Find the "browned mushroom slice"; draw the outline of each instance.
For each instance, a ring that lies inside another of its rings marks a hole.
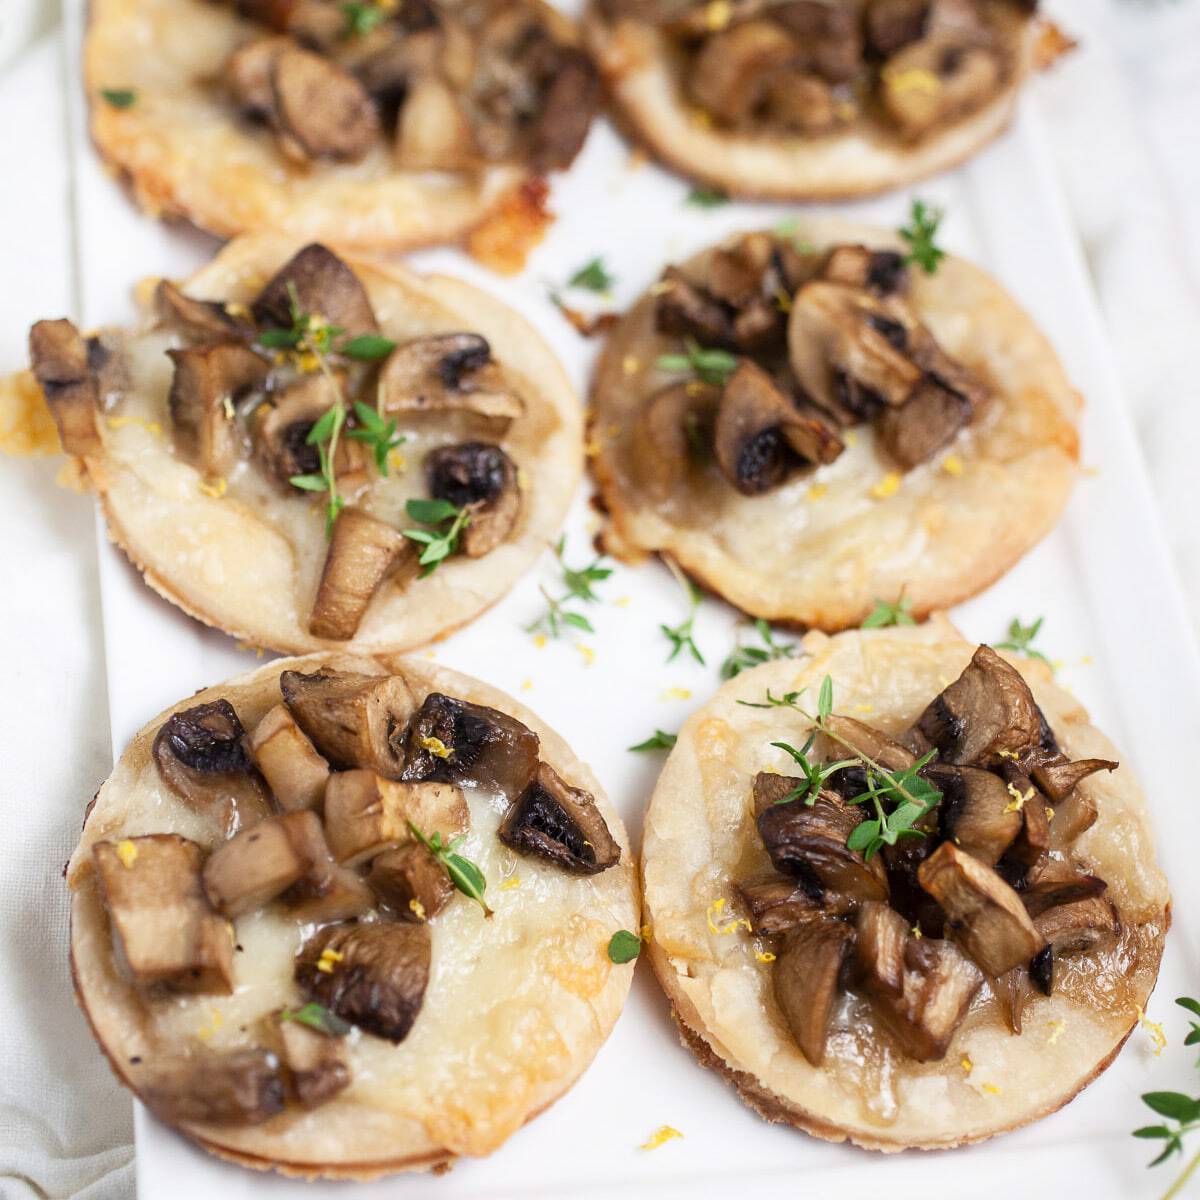
[[[433,691],[427,695],[409,728],[403,779],[453,783],[502,793],[508,800],[514,800],[527,788],[538,767],[539,737],[518,719],[495,709],[471,703]]]
[[[1083,833],[1093,825],[1098,817],[1098,809],[1093,799],[1085,792],[1077,788],[1055,806],[1053,815],[1050,819],[1051,848],[1061,849],[1068,847]]]
[[[550,78],[528,130],[528,148],[527,159],[530,170],[540,173],[567,168],[580,152],[601,101],[601,87],[598,73],[587,54],[577,48],[558,45],[547,65]]]
[[[770,376],[752,361],[743,360],[725,385],[717,412],[714,433],[715,456],[724,476],[744,495],[758,495],[779,485],[805,462],[826,463],[835,460],[845,447],[830,426],[814,412],[803,412],[776,387]]]
[[[899,771],[911,766],[915,761],[915,755],[898,741],[886,734],[853,718],[832,714],[824,721],[824,728],[850,745],[857,754],[864,755],[889,771]],[[841,745],[834,744],[840,755]]]
[[[864,986],[875,1002],[875,1011],[907,1055],[921,1062],[942,1059],[974,996],[984,980],[979,970],[948,941],[913,937],[904,918],[886,905],[868,902],[859,910],[856,941],[858,962],[863,972]]]
[[[1035,927],[1052,949],[1054,959],[1076,954],[1097,952],[1114,944],[1120,931],[1120,923],[1113,905],[1101,894],[1051,907],[1034,919]]]
[[[235,315],[230,310],[237,307],[217,301],[202,300],[188,295],[173,283],[165,279],[160,281],[155,291],[155,309],[160,323],[178,328],[191,336],[206,339],[241,339],[253,336],[254,331],[252,323]]]
[[[935,765],[926,769],[925,775],[943,792],[939,810],[940,832],[962,850],[989,866],[994,866],[1019,836],[1023,825],[1023,818],[1003,780],[986,770]]]
[[[467,442],[435,448],[426,456],[424,465],[431,495],[470,511],[470,519],[462,533],[460,541],[461,550],[467,557],[476,558],[486,555],[510,535],[517,522],[521,504],[516,467],[512,460],[498,445],[480,442]]]
[[[878,856],[869,861],[846,845],[847,838],[864,817],[857,807],[845,805],[833,792],[821,791],[811,805],[799,800],[776,802],[765,807],[757,817],[757,826],[764,845],[776,869],[799,880],[815,897],[838,894],[858,900],[886,900],[889,892],[886,871]],[[805,786],[802,779],[786,779],[792,788]]]
[[[397,529],[351,505],[341,511],[334,524],[309,622],[309,632],[315,637],[345,641],[355,635],[370,603],[386,579],[395,578],[402,588],[418,575],[419,547]]]
[[[1098,759],[1085,759],[1072,762],[1061,756],[1033,767],[1032,774],[1035,782],[1051,801],[1056,805],[1065,800],[1083,780],[1100,771],[1115,771],[1119,765],[1117,761]]]
[[[918,869],[918,879],[922,887],[936,900],[946,913],[947,930],[972,960],[990,976],[999,977],[1011,968],[1030,961],[1046,943],[1033,925],[1018,895],[994,870],[950,842],[944,842]]]
[[[1031,917],[1036,921],[1046,910],[1058,906],[1069,905],[1103,894],[1107,886],[1104,880],[1094,875],[1082,873],[1067,863],[1049,859],[1046,864],[1031,874],[1025,887],[1020,894],[1021,899]]]
[[[807,1059],[815,1067],[824,1062],[829,1021],[849,955],[853,947],[854,933],[852,926],[835,919],[815,918],[787,932],[771,973],[774,996],[793,1036]]]
[[[500,434],[525,411],[524,400],[514,392],[501,367],[491,358],[491,347],[485,338],[475,333],[460,332],[422,338],[397,346],[390,354],[380,374],[379,392],[385,412],[410,415],[458,413],[481,420]]]
[[[408,86],[397,119],[395,145],[396,163],[400,168],[414,170],[466,171],[479,162],[480,153],[470,121],[453,87],[445,80],[433,73],[418,73]]]
[[[737,345],[730,308],[717,299],[705,289],[689,280],[678,268],[668,266],[656,287],[655,320],[656,329],[663,334],[695,337],[703,346],[731,349]]]
[[[720,392],[717,388],[697,381],[667,386],[646,399],[637,417],[630,443],[631,464],[638,484],[652,499],[662,503],[675,495],[684,483],[693,461],[707,456]]]
[[[302,313],[321,316],[329,325],[338,326],[350,334],[377,332],[378,326],[366,289],[348,265],[322,244],[312,243],[297,252],[268,282],[251,306],[255,319],[263,327],[292,328],[292,296]]]
[[[409,823],[428,836],[440,831],[446,843],[468,830],[470,823],[469,810],[460,788],[442,783],[406,783],[382,779],[371,770],[359,769],[333,774],[326,791],[325,825],[329,846],[336,860],[348,866],[357,866],[389,848],[414,839]]]
[[[87,345],[76,327],[67,319],[38,321],[30,330],[29,347],[32,369],[55,422],[63,449],[68,454],[82,456],[101,454],[103,447],[97,425],[99,394],[96,378],[89,366]]]
[[[156,1115],[169,1124],[196,1125],[250,1126],[263,1123],[284,1109],[284,1083],[278,1057],[261,1048],[222,1051],[206,1049],[173,1056],[158,1056],[138,1075],[137,1088],[139,1096]]]
[[[276,116],[272,79],[276,61],[284,50],[294,47],[294,43],[287,37],[278,36],[255,39],[242,45],[230,55],[224,66],[225,81],[234,103],[244,116],[255,121],[273,122]]]
[[[972,407],[964,397],[928,378],[920,384],[911,398],[900,407],[886,408],[880,413],[877,426],[880,443],[902,469],[906,471],[930,458],[952,441],[971,420]]]
[[[688,89],[692,100],[722,121],[732,125],[739,125],[753,118],[763,101],[767,79],[771,73],[797,59],[799,52],[798,42],[778,24],[768,20],[750,20],[733,26],[708,38],[697,55],[687,78]]]
[[[822,277],[827,281],[870,290],[879,295],[884,296],[907,291],[909,281],[907,267],[901,254],[894,251],[872,250],[859,244],[843,244],[834,247],[829,253],[821,272]]]
[[[372,891],[353,869],[339,865],[330,852],[322,834],[320,850],[314,843],[310,855],[311,869],[283,895],[283,900],[291,917],[301,924],[320,924],[360,917],[376,906]]]
[[[929,0],[872,0],[866,11],[866,34],[870,48],[878,55],[886,58],[924,36],[927,24],[930,6]]]
[[[279,807],[286,811],[319,810],[323,804],[325,788],[329,775],[329,765],[301,730],[286,706],[280,703],[266,713],[247,737],[245,743],[248,753],[267,782]]]
[[[102,897],[130,977],[136,986],[165,986],[177,992],[230,993],[233,986],[233,937],[229,925],[210,908],[201,884],[202,848],[196,843],[174,834],[157,834],[94,844],[92,855]]]
[[[835,83],[851,81],[862,71],[863,40],[860,15],[854,6],[831,5],[821,0],[790,0],[773,9],[773,16],[784,27],[801,39],[807,63],[823,78]]]
[[[270,364],[244,344],[225,341],[166,351],[174,364],[174,373],[168,399],[173,428],[173,445],[179,457],[206,475],[226,475],[239,458],[240,438],[232,407],[254,388],[264,382],[270,370]]]
[[[376,1036],[398,1044],[407,1036],[420,1011],[429,977],[432,942],[427,925],[390,922],[328,926],[310,937],[299,952],[295,972],[298,983],[314,999],[345,1020]]]
[[[216,817],[225,836],[267,815],[268,799],[262,781],[253,768],[244,746],[244,730],[237,714],[227,700],[221,699],[174,713],[163,725],[154,739],[152,753],[160,776],[169,789],[193,808]]]
[[[538,764],[536,776],[509,810],[497,832],[501,841],[519,853],[542,858],[573,874],[596,874],[617,864],[620,859],[620,849],[589,792],[569,785],[552,767],[543,762]]]
[[[980,645],[960,677],[931,702],[914,727],[914,732],[925,745],[936,747],[943,762],[965,766],[992,766],[1024,751],[1039,742],[1041,725],[1039,711],[1028,686],[1020,674],[989,647]]]
[[[418,842],[411,842],[381,854],[372,861],[368,877],[368,883],[380,901],[388,906],[402,921],[425,921],[436,915],[452,898],[455,889],[445,869],[425,846]]]
[[[231,918],[259,909],[280,895],[312,870],[315,858],[319,861],[328,856],[319,815],[308,810],[265,819],[242,831],[218,847],[205,863],[202,874],[205,892],[212,906],[224,915]]]
[[[782,69],[771,73],[766,82],[762,110],[766,122],[774,127],[814,135],[828,133],[852,118],[857,109],[852,100],[838,100],[829,82],[814,73],[796,69]]]
[[[288,670],[279,676],[282,697],[304,733],[331,764],[339,768],[368,767],[386,778],[399,778],[403,767],[402,738],[417,703],[403,676],[375,676],[335,670],[321,670],[309,674]]]
[[[323,158],[350,161],[361,159],[380,136],[379,120],[370,96],[356,78],[328,59],[294,45],[282,47],[273,60],[270,71],[271,90],[281,149],[291,157],[304,161]]]
[[[336,1036],[331,1036],[297,1019],[290,1009],[275,1016],[275,1023],[291,1093],[305,1108],[315,1108],[344,1090],[350,1083],[351,1077],[342,1040]]]
[[[880,97],[883,108],[905,138],[916,140],[937,125],[977,109],[996,93],[1001,81],[1001,64],[996,55],[985,47],[965,45],[955,38],[928,37],[909,45],[889,58],[880,71]]]
[[[816,898],[796,879],[774,874],[767,874],[735,884],[735,890],[750,919],[752,933],[756,935],[780,933],[824,913],[834,915],[851,911],[853,906],[849,898],[833,895]]]
[[[304,0],[235,0],[234,6],[238,14],[248,20],[281,32],[287,29],[296,11]]]

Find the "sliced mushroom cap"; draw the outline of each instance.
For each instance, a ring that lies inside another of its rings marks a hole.
[[[168,401],[173,430],[172,443],[178,456],[204,475],[226,475],[238,461],[240,450],[240,437],[232,407],[249,392],[264,383],[271,365],[243,343],[225,341],[166,351],[175,366]]]
[[[931,702],[914,727],[914,732],[925,745],[936,747],[943,762],[963,766],[991,766],[1017,755],[1039,742],[1041,727],[1040,712],[1026,683],[1020,674],[989,647],[980,645],[960,677]]]
[[[281,49],[271,62],[270,79],[275,121],[280,135],[280,146],[289,156],[303,161],[324,158],[347,161],[361,160],[380,136],[378,117],[370,96],[355,77],[325,57],[291,45]]]
[[[569,785],[549,764],[538,763],[535,777],[509,810],[499,828],[498,836],[504,844],[522,854],[542,858],[573,874],[596,874],[617,864],[620,859],[620,849],[589,792]]]
[[[703,347],[733,349],[737,345],[731,308],[716,298],[703,287],[691,281],[677,267],[667,267],[656,287],[655,326],[658,332],[669,335],[695,338]]]
[[[56,425],[63,450],[68,454],[80,456],[97,455],[104,451],[97,425],[99,391],[95,376],[89,364],[88,347],[77,328],[67,319],[38,321],[30,330],[29,349],[33,373],[42,390]]]
[[[853,718],[832,713],[824,722],[824,728],[850,744],[856,752],[873,760],[888,770],[897,771],[910,767],[915,761],[915,756],[897,740],[884,733]],[[841,746],[835,743],[835,747],[840,758]]]
[[[1050,820],[1051,844],[1053,848],[1062,849],[1070,846],[1079,836],[1093,825],[1098,817],[1098,809],[1092,797],[1077,787],[1063,800],[1054,805],[1053,815]]]
[[[248,1126],[260,1124],[283,1111],[285,1098],[284,1083],[277,1055],[260,1048],[219,1051],[206,1049],[172,1056],[158,1056],[138,1075],[138,1095],[159,1118],[172,1125],[197,1125]]]
[[[771,9],[774,18],[801,39],[809,67],[831,82],[849,82],[862,71],[863,40],[859,5],[830,4],[822,0],[787,0]]]
[[[290,38],[282,36],[255,39],[242,45],[230,55],[224,67],[225,80],[234,103],[244,116],[256,121],[273,121],[275,117],[275,102],[271,81],[278,56],[295,45]]]
[[[1050,800],[1057,805],[1068,798],[1082,780],[1101,771],[1113,772],[1120,764],[1114,760],[1092,759],[1069,761],[1064,755],[1032,767],[1033,779]]]
[[[401,169],[412,170],[466,171],[479,164],[480,153],[470,121],[454,88],[444,79],[434,73],[419,73],[408,84],[398,115],[395,140],[396,163]]]
[[[886,58],[924,36],[927,27],[930,5],[929,0],[871,0],[867,7],[865,29],[869,47],[879,56]]]
[[[994,870],[950,842],[945,842],[917,869],[920,885],[939,903],[947,916],[947,930],[968,956],[988,975],[997,978],[1013,967],[1030,961],[1045,945],[1045,940],[1033,925],[1018,895]]]
[[[1020,895],[1028,913],[1036,921],[1047,909],[1063,905],[1067,906],[1103,894],[1107,886],[1104,880],[1094,875],[1083,873],[1066,863],[1049,859],[1044,866],[1040,866],[1030,877]]]
[[[301,312],[319,316],[330,325],[339,327],[352,335],[379,332],[376,318],[365,287],[349,266],[323,245],[315,242],[298,251],[268,282],[252,305],[255,320],[263,327],[292,328],[292,293]]]
[[[328,669],[307,674],[289,670],[279,676],[282,697],[304,733],[331,764],[339,768],[365,767],[387,778],[399,779],[403,766],[402,742],[408,723],[417,703],[403,676],[375,676]]]
[[[995,53],[985,47],[964,45],[959,38],[930,36],[907,46],[889,58],[880,73],[879,95],[884,110],[897,127],[902,137],[916,140],[936,126],[977,109],[995,95],[1002,81],[1001,64]]]
[[[908,271],[903,256],[897,251],[873,250],[859,244],[841,244],[830,250],[821,272],[822,279],[856,288],[865,288],[881,296],[907,292],[909,282]]]
[[[436,448],[427,454],[424,465],[431,495],[470,510],[470,519],[463,531],[460,544],[463,553],[470,558],[482,557],[506,539],[516,525],[521,505],[517,468],[511,458],[497,445],[481,442],[468,442]]]
[[[754,118],[764,99],[765,83],[770,73],[798,59],[800,50],[797,40],[779,25],[769,20],[748,20],[708,37],[693,62],[687,81],[690,97],[703,108],[726,123],[738,125]]]
[[[1096,952],[1114,945],[1120,931],[1120,923],[1113,905],[1102,894],[1051,907],[1033,919],[1036,928],[1049,945],[1055,959],[1075,954]]]
[[[826,895],[818,899],[795,878],[770,873],[735,884],[735,890],[750,920],[752,931],[756,936],[783,932],[822,914],[839,915],[853,910],[853,902],[841,895]]]
[[[640,488],[655,501],[664,502],[676,495],[686,478],[693,461],[708,454],[720,393],[717,388],[699,381],[669,385],[650,396],[639,411],[630,445],[631,465]]]
[[[410,781],[429,780],[499,792],[512,802],[524,792],[538,768],[539,737],[518,719],[492,708],[467,702],[435,691],[427,695],[409,728],[403,779]]]
[[[784,935],[782,945],[771,973],[774,996],[792,1034],[804,1055],[813,1066],[819,1066],[824,1062],[829,1021],[854,941],[854,927],[838,920],[829,918],[814,918],[799,925]]]
[[[268,814],[268,797],[261,779],[254,770],[244,746],[244,730],[235,710],[225,699],[219,699],[174,713],[164,723],[154,739],[152,753],[160,776],[169,789],[194,809],[215,816],[226,836]]]
[[[426,782],[410,783],[383,779],[370,770],[359,769],[336,773],[331,778],[326,792],[325,825],[329,846],[337,861],[351,867],[360,865],[389,848],[415,840],[410,824],[428,836],[438,831],[446,844],[467,831],[470,825],[469,810],[460,788],[443,783]]]
[[[342,1039],[326,1034],[284,1014],[277,1014],[275,1019],[278,1036],[291,1093],[306,1108],[315,1108],[344,1090],[350,1084],[351,1076]]]
[[[164,986],[173,991],[192,993],[230,993],[233,987],[233,936],[229,925],[210,907],[201,884],[202,847],[188,839],[172,834],[155,834],[117,841],[104,841],[94,844],[92,855],[101,894],[128,973],[136,987]]]
[[[379,900],[394,912],[401,920],[417,922],[428,920],[441,911],[454,895],[454,887],[445,869],[425,846],[418,842],[411,842],[381,854],[372,860],[367,882]]]
[[[1004,781],[991,772],[974,768],[933,765],[923,773],[943,792],[939,812],[940,833],[964,851],[990,867],[996,864],[1021,833],[1024,817],[1013,806],[1011,796]]]
[[[900,406],[886,408],[880,413],[876,428],[880,443],[901,469],[906,471],[927,460],[950,443],[971,420],[973,409],[966,398],[928,378],[920,384],[910,399]]]
[[[355,635],[371,601],[387,579],[395,579],[402,589],[419,574],[419,547],[394,527],[353,506],[342,509],[334,523],[309,623],[309,631],[313,636],[333,640],[347,640]]]
[[[281,32],[287,29],[302,0],[235,0],[235,8],[239,16]]]
[[[191,336],[206,339],[224,339],[241,340],[253,336],[254,328],[250,321],[234,315],[230,310],[238,311],[236,306],[217,301],[202,300],[188,295],[172,282],[162,279],[155,290],[155,310],[160,323],[177,328]]]
[[[421,338],[398,346],[391,352],[380,374],[379,393],[385,412],[414,415],[429,414],[461,414],[482,422],[500,433],[525,412],[524,400],[512,390],[501,366],[492,359],[489,342],[479,334],[460,332]]]
[[[432,941],[426,924],[378,922],[367,924],[340,924],[326,927],[309,938],[298,954],[295,973],[298,983],[314,999],[345,1020],[376,1036],[398,1044],[407,1036],[420,1011],[429,977]]]
[[[320,924],[360,917],[375,907],[374,895],[365,882],[353,869],[339,865],[326,848],[325,857],[314,856],[312,869],[283,895],[290,917],[302,924]]]
[[[300,728],[286,706],[280,703],[266,713],[245,740],[246,749],[268,784],[279,807],[286,811],[321,810],[326,786],[329,776],[329,766]]]
[[[858,108],[851,99],[837,99],[831,84],[819,75],[805,70],[784,68],[770,73],[766,82],[761,112],[770,125],[811,135],[828,133],[855,116]]]
[[[857,900],[886,900],[889,892],[886,872],[882,861],[877,857],[868,862],[858,853],[847,848],[846,840],[864,817],[858,807],[846,806],[835,793],[821,791],[811,805],[799,800],[776,802],[764,807],[757,818],[757,826],[764,845],[776,869],[801,881],[816,898],[833,893]],[[773,776],[784,780],[793,788],[804,786],[804,780]],[[755,781],[756,798],[760,793],[759,774]]]
[[[777,486],[804,463],[828,463],[837,458],[845,447],[831,427],[814,411],[804,412],[778,389],[768,374],[750,360],[743,360],[725,385],[717,411],[714,433],[716,460],[726,478],[744,495],[757,495]]]
[[[599,75],[589,56],[578,48],[559,45],[553,55],[553,61],[547,63],[550,82],[543,90],[538,109],[529,126],[527,160],[530,170],[538,173],[566,169],[575,159],[583,145],[602,98]]]

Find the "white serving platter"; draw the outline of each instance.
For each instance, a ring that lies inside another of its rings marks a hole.
[[[1170,1001],[1200,980],[1200,880],[1191,864],[1194,798],[1180,785],[1181,763],[1200,731],[1200,665],[1129,418],[1119,395],[1104,332],[1040,129],[1035,98],[1027,97],[1013,131],[966,167],[914,190],[947,210],[944,242],[993,270],[1047,330],[1088,404],[1082,430],[1086,473],[1056,531],[990,591],[952,613],[968,637],[996,642],[1012,617],[1046,616],[1040,643],[1137,771],[1150,797],[1161,858],[1174,886],[1176,920],[1150,1014],[1166,1024],[1173,1049],[1159,1059],[1138,1030],[1114,1066],[1064,1111],[1016,1134],[967,1150],[885,1157],[826,1143],[761,1121],[679,1045],[651,971],[643,965],[617,1029],[576,1088],[486,1161],[461,1162],[446,1176],[395,1177],[369,1185],[304,1184],[225,1165],[199,1151],[137,1109],[138,1194],[145,1200],[342,1197],[451,1200],[580,1196],[718,1197],[755,1185],[804,1196],[912,1195],[1003,1196],[1086,1188],[1091,1200],[1153,1196],[1165,1189],[1169,1167],[1146,1172],[1147,1148],[1128,1134],[1147,1117],[1139,1092],[1190,1085],[1191,1057],[1178,1049],[1181,1017]],[[656,728],[672,729],[718,685],[717,667],[734,643],[737,614],[706,600],[696,627],[708,668],[678,659],[669,665],[658,625],[684,616],[681,593],[662,566],[617,567],[593,613],[597,636],[538,647],[524,628],[542,609],[537,586],[556,577],[548,554],[503,603],[433,651],[437,658],[517,694],[551,721],[593,767],[620,808],[635,840],[661,758],[626,751]],[[414,255],[416,266],[462,274],[522,310],[559,353],[583,396],[597,345],[576,335],[548,300],[546,291],[598,254],[618,279],[613,302],[621,308],[655,279],[661,266],[735,229],[776,224],[795,208],[733,204],[707,210],[684,205],[688,185],[650,165],[639,165],[608,124],[599,122],[571,174],[555,183],[552,206],[560,217],[520,277],[502,280],[450,249]],[[149,591],[108,540],[98,525],[109,704],[115,755],[144,721],[184,694],[254,667],[256,655],[191,621]],[[80,319],[89,327],[131,317],[130,286],[143,275],[182,276],[205,260],[216,244],[195,232],[156,223],[138,213],[99,163],[87,138],[78,88],[69,86]],[[588,556],[595,523],[584,485],[568,521],[568,557],[575,564]],[[893,227],[905,219],[910,193],[837,208],[844,215]],[[72,83],[80,39],[81,5],[70,4],[67,79]],[[685,1134],[651,1153],[638,1148],[663,1123]]]

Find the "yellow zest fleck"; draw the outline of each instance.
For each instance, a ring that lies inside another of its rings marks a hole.
[[[272,411],[273,406],[267,402],[261,402],[256,408],[254,412],[254,418],[259,419],[264,417]]]
[[[611,441],[619,437],[621,433],[621,425],[613,423],[606,427],[604,434],[607,439]]]
[[[448,759],[454,751],[449,748],[439,739],[433,736],[421,735],[417,740],[420,745],[436,757],[443,759]]]
[[[415,897],[409,900],[408,906],[411,911],[415,914],[419,921],[424,921],[426,918],[426,909],[422,902]]]
[[[1002,1089],[993,1083],[986,1082],[980,1085],[981,1090],[989,1094],[997,1096],[1002,1095]]]
[[[706,917],[709,930],[713,933],[719,935],[725,935],[733,933],[740,927],[744,927],[750,932],[752,924],[745,918],[736,918],[719,927],[714,921],[714,917],[719,917],[727,902],[723,897],[716,900],[708,906]]]
[[[671,291],[673,287],[672,282],[665,280],[660,280],[651,286],[649,290],[650,294],[656,297],[667,293]],[[630,361],[628,356],[625,361]]]
[[[843,121],[852,121],[858,114],[858,108],[852,101],[840,101],[835,106],[835,113],[837,117]]]
[[[1047,821],[1052,821],[1055,813],[1054,807],[1046,804],[1045,811]]]
[[[1052,670],[1057,671],[1061,669],[1066,665],[1065,660],[1061,659],[1055,659],[1051,661],[1051,666]]]
[[[162,429],[160,424],[134,415],[108,417],[108,427],[116,431],[130,425],[140,426],[153,436],[162,437]]]
[[[344,954],[331,948],[327,948],[323,949],[316,967],[318,971],[327,974],[332,974],[336,965],[344,960]]]
[[[821,483],[814,483],[807,489],[806,498],[810,501],[816,502],[822,499],[828,494],[829,488],[827,484]]]
[[[1098,477],[1101,473],[1100,468],[1093,466],[1089,466],[1081,469],[1081,473],[1086,476],[1092,478]]]
[[[117,843],[116,853],[119,860],[124,868],[130,869],[137,858],[139,853],[138,846],[131,840],[125,839]]]
[[[432,649],[425,652],[424,657],[429,660],[436,660],[436,651]]]
[[[1023,795],[1014,784],[1010,782],[1007,786],[1008,794],[1014,798],[1005,806],[1004,813],[1021,812],[1024,806],[1034,795],[1034,790],[1031,786]]]
[[[655,1150],[670,1140],[683,1138],[683,1134],[671,1126],[663,1125],[656,1130],[647,1141],[641,1144],[640,1149],[645,1150]]]
[[[965,467],[962,459],[958,456],[953,454],[946,457],[941,464],[941,469],[947,474],[954,476],[960,476],[964,473]]]
[[[520,685],[522,691],[531,691],[534,685],[532,679],[527,677],[528,678],[523,679]]]
[[[529,491],[530,481],[528,473],[523,467],[519,467],[516,474],[517,484],[520,491]]]
[[[732,6],[729,0],[710,0],[704,11],[704,17],[706,28],[711,31],[720,31],[727,26],[732,16]]]
[[[389,452],[388,461],[390,467],[398,472],[405,470],[407,463],[405,455],[397,449],[393,449]],[[517,476],[518,486],[521,487],[522,470],[518,469]]]
[[[199,484],[199,490],[204,494],[212,498],[222,498],[226,493],[228,486],[226,478],[222,476],[219,476],[211,480],[203,479]]]
[[[660,697],[664,700],[686,700],[690,699],[692,695],[692,691],[687,688],[679,686],[674,686],[664,690]]]
[[[846,434],[843,440],[847,447],[852,447],[856,445],[858,441],[858,432],[854,430],[850,430]]]
[[[1160,1057],[1167,1044],[1167,1040],[1161,1024],[1150,1020],[1140,1004],[1136,1009],[1138,1022],[1148,1035],[1152,1044],[1154,1057]]]
[[[911,928],[911,934],[915,939],[919,940],[923,938],[923,934],[919,922]]]
[[[520,886],[521,881],[519,876],[515,876],[505,881],[500,885],[498,890],[503,891],[508,891],[516,889]]]
[[[964,1055],[961,1060],[960,1065],[963,1071],[968,1075],[972,1072],[974,1065],[969,1055]]]
[[[651,925],[647,923],[642,925],[639,932],[644,943],[650,940],[652,933]]]
[[[589,458],[594,458],[600,453],[601,447],[599,440],[596,438],[591,438],[585,444],[585,455]]]
[[[697,397],[704,395],[708,386],[701,381],[697,380],[691,380],[685,386],[685,391],[688,396]]]
[[[630,376],[635,375],[640,369],[641,363],[637,356],[631,354],[625,356],[622,361],[622,369],[625,375]]]
[[[755,949],[755,957],[757,962],[768,964],[776,961],[776,955],[772,952]]]
[[[1005,749],[1000,749],[997,753],[999,757],[1014,760],[1019,757],[1018,753],[1014,751]]]
[[[252,315],[248,306],[239,302],[229,302],[224,305],[225,313],[235,319],[248,320],[252,320]]]
[[[775,294],[775,301],[777,306],[781,312],[786,314],[791,312],[793,303],[791,295],[784,288],[779,288]]]
[[[237,641],[236,648],[243,651],[251,651],[255,653],[256,657],[260,658],[264,657],[265,652],[263,648],[247,641]]]
[[[920,92],[927,95],[937,96],[942,89],[941,80],[931,71],[919,68],[899,70],[884,68],[881,74],[884,81],[890,89],[902,92]]]
[[[866,714],[872,713],[874,710],[874,706],[870,704],[860,704],[862,703],[854,705],[854,711],[859,713]]]
[[[222,400],[222,407],[225,418],[230,421],[234,420],[236,416],[236,410],[231,395],[225,395]]]
[[[700,109],[693,109],[689,115],[689,119],[692,125],[697,128],[709,128],[713,122],[710,114]]]
[[[200,1028],[197,1032],[197,1036],[203,1040],[209,1040],[223,1024],[223,1015],[218,1009],[214,1008],[210,1010],[210,1019],[208,1024]]]
[[[1054,1045],[1062,1035],[1066,1027],[1066,1022],[1061,1019],[1057,1019],[1048,1022],[1048,1027],[1051,1032],[1046,1042],[1050,1045]]]
[[[896,493],[900,487],[901,479],[899,474],[892,472],[886,475],[869,489],[874,498],[886,498]]]
[[[1093,658],[1089,655],[1084,655],[1079,661],[1079,666],[1089,666],[1093,665]]]
[[[613,601],[613,604],[618,607],[625,608],[629,606],[631,602],[631,597],[627,595],[618,598]]]
[[[547,640],[544,634],[534,635],[533,640],[534,644],[538,649],[542,649],[545,647]]]
[[[594,664],[596,657],[596,651],[591,647],[581,643],[577,643],[575,647],[582,658],[585,666],[590,667]]]

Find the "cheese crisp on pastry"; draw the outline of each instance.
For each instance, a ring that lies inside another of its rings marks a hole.
[[[953,1147],[1013,1129],[1054,1112],[1107,1067],[1136,1025],[1157,977],[1170,911],[1168,886],[1156,863],[1144,797],[1117,751],[1042,663],[1007,658],[968,643],[940,616],[924,626],[806,636],[804,659],[770,663],[740,674],[685,723],[653,794],[644,823],[643,882],[651,961],[671,1001],[685,1045],[736,1085],[744,1100],[769,1120],[788,1123],[824,1138],[882,1150]]]
[[[420,277],[398,265],[341,258],[324,246],[258,236],[236,240],[183,286],[159,282],[139,329],[107,329],[86,338],[67,321],[41,321],[30,334],[33,370],[57,423],[64,450],[79,457],[102,503],[112,536],[155,589],[192,615],[254,645],[298,652],[352,641],[359,648],[392,649],[418,646],[470,620],[498,600],[554,537],[575,488],[582,460],[579,405],[560,366],[538,335],[517,315],[476,289],[443,276]]]
[[[626,124],[657,156],[683,174],[741,197],[803,200],[848,197],[895,188],[958,164],[994,137],[1010,120],[1036,41],[1035,0],[592,0],[585,33]]]
[[[157,1116],[212,1152],[248,1166],[308,1177],[365,1178],[488,1154],[571,1087],[609,1035],[627,995],[634,969],[611,959],[607,946],[615,932],[640,928],[635,871],[622,823],[590,772],[561,738],[512,698],[470,677],[422,661],[323,654],[278,662],[189,698],[153,720],[134,738],[94,802],[67,873],[72,896],[71,959],[79,1000],[116,1074]]]
[[[130,183],[141,205],[155,214],[183,218],[220,236],[264,230],[365,249],[395,249],[459,239],[523,182],[570,164],[583,142],[599,100],[599,80],[570,23],[538,0],[367,0],[353,4],[320,0],[93,0],[84,55],[92,134],[102,156]]]
[[[592,463],[611,519],[604,538],[613,552],[628,558],[655,551],[673,558],[696,579],[754,617],[832,630],[858,625],[879,600],[906,596],[917,618],[970,597],[1003,574],[1054,525],[1077,474],[1079,400],[1046,338],[1006,292],[978,268],[952,255],[940,259],[933,274],[907,263],[893,234],[832,219],[803,219],[794,232],[742,234],[667,270],[611,333],[593,384]]]

